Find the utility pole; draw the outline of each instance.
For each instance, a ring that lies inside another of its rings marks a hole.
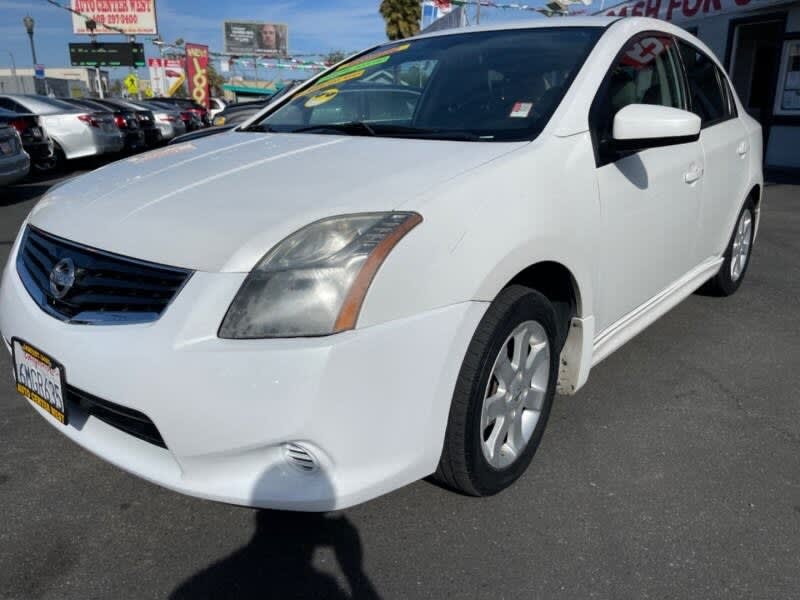
[[[35,21],[29,14],[23,18],[23,23],[29,38],[33,62],[34,72],[38,63],[35,50],[34,39],[34,29]],[[34,78],[34,86],[36,94],[42,94],[41,87],[38,78]]]
[[[476,25],[479,25],[480,23],[481,4],[481,0],[477,0],[476,11]]]

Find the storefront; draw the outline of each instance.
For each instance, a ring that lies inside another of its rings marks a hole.
[[[718,56],[728,71],[738,94],[748,113],[761,122],[764,129],[766,166],[778,170],[800,171],[800,1],[762,0],[633,0],[605,8],[600,14],[627,16],[645,16],[661,18],[683,27],[703,40]]]

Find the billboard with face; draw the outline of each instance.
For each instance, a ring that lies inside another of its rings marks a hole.
[[[224,21],[223,26],[224,52],[232,54],[247,55],[262,55],[284,56],[288,54],[288,28],[286,24],[279,24],[250,21]]]

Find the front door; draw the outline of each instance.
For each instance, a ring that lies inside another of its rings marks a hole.
[[[604,329],[646,302],[684,275],[700,262],[697,245],[698,223],[702,202],[704,159],[700,143],[696,142],[643,150],[626,156],[616,155],[606,149],[612,132],[614,115],[627,104],[654,104],[683,109],[688,107],[679,58],[672,37],[648,34],[631,40],[605,79],[592,106],[590,124],[597,149],[597,180],[602,213],[602,248],[598,248],[600,263],[599,307],[596,313],[598,332]]]

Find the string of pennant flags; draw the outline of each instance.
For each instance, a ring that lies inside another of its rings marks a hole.
[[[566,6],[573,3],[568,1],[559,4],[559,8],[554,8],[550,6],[536,6],[528,4],[514,3],[502,3],[491,0],[434,0],[434,4],[441,9],[447,10],[455,6],[478,6],[506,10],[516,10],[536,12],[549,16],[558,15],[574,15],[587,12],[582,9],[568,11]]]

